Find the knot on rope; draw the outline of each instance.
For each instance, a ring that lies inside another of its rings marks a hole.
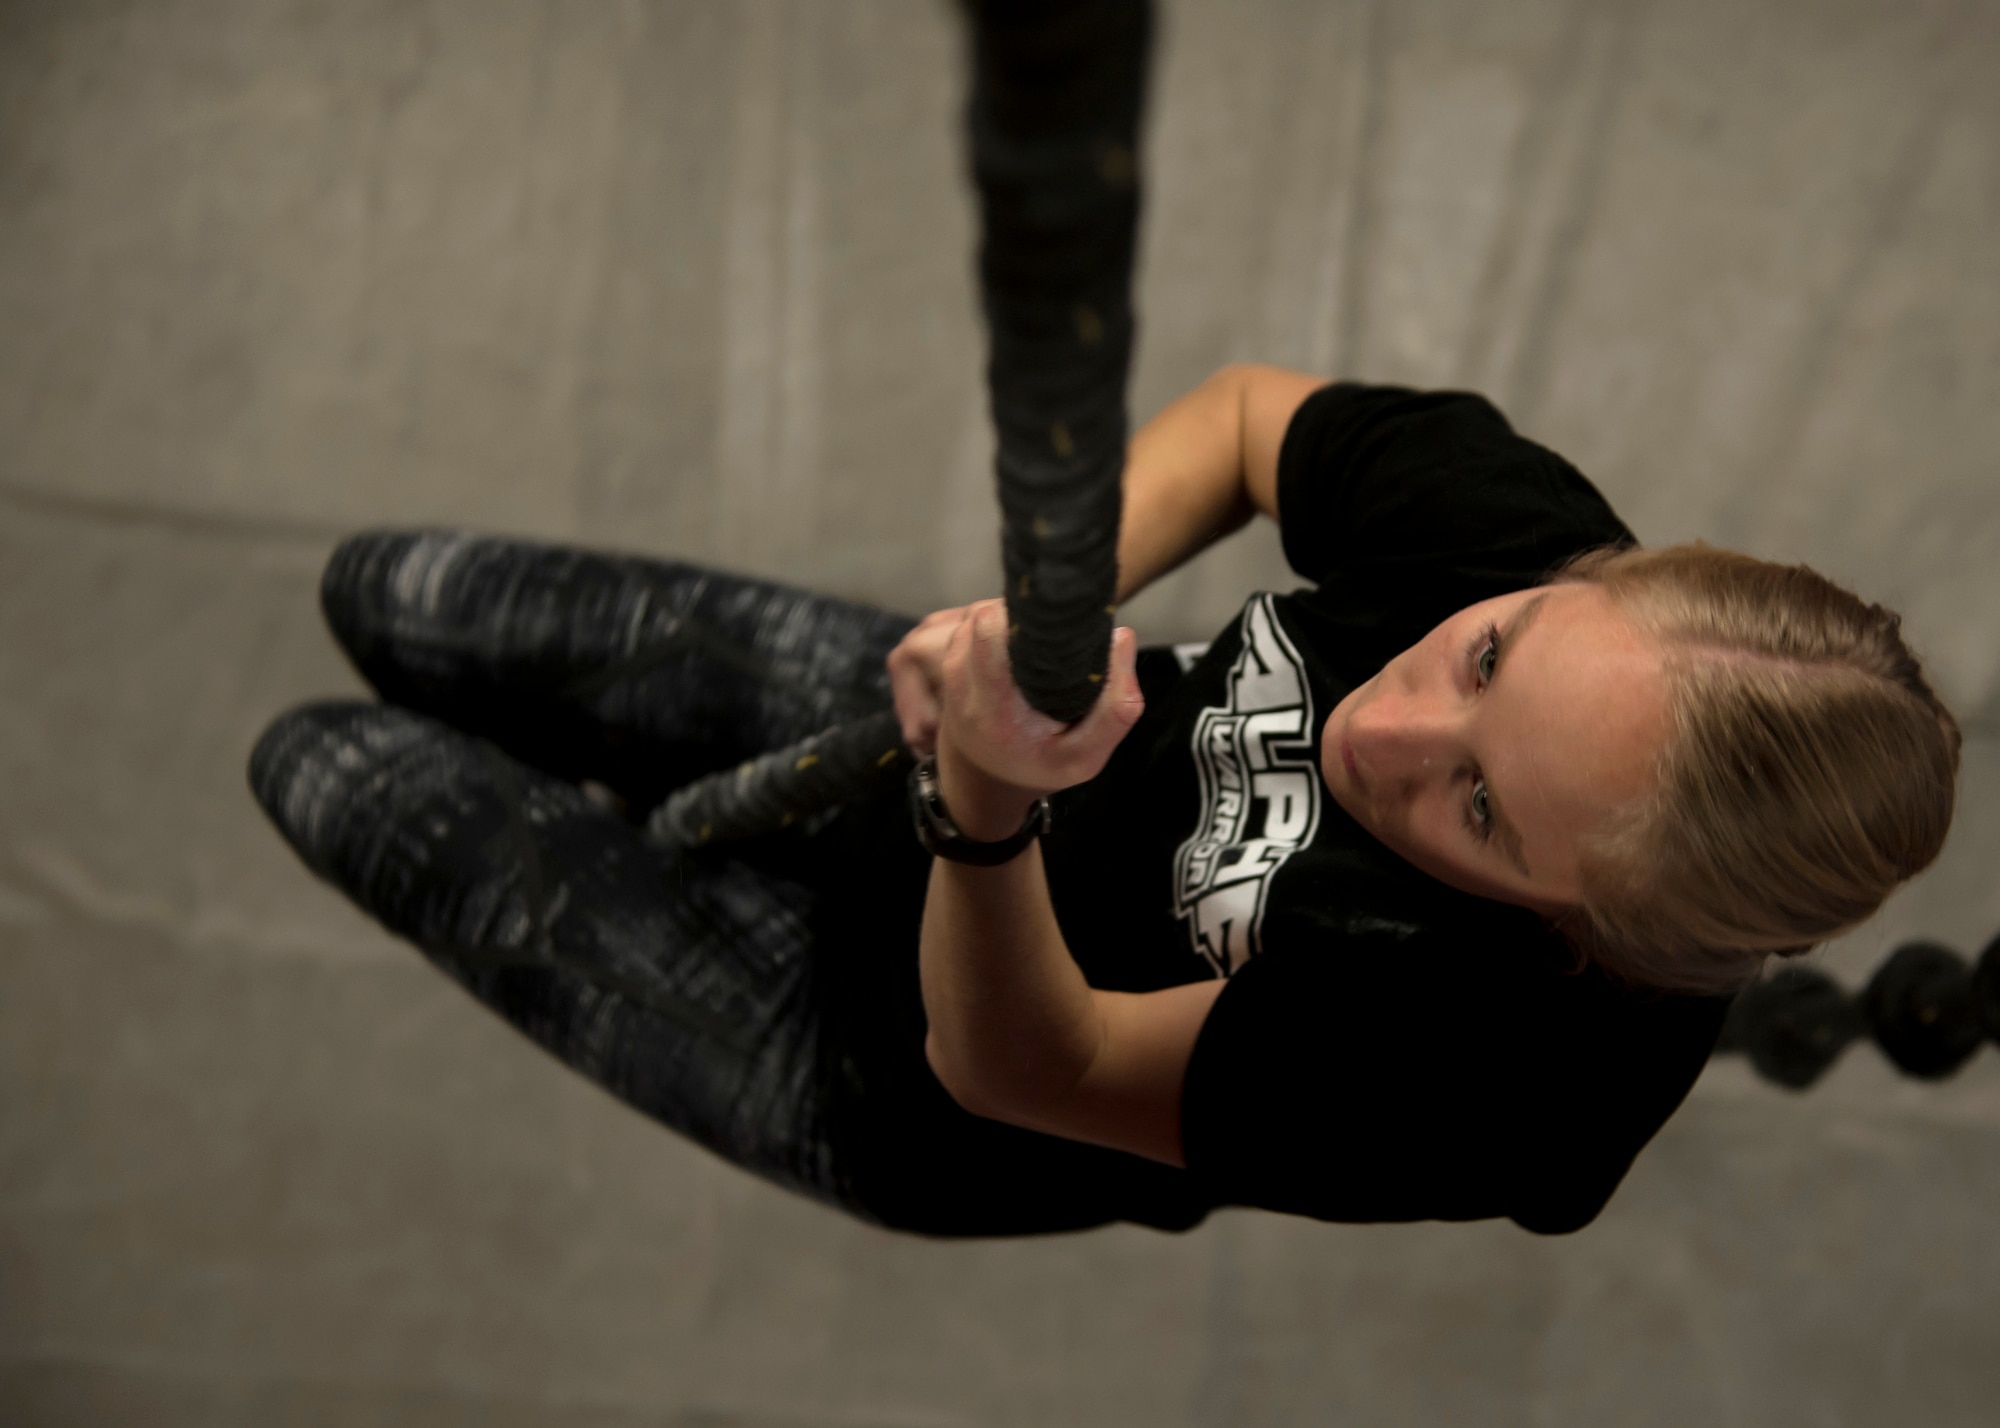
[[[1759,1075],[1797,1091],[1812,1085],[1857,1038],[1870,1037],[1889,1060],[1907,1074],[1924,1079],[1943,1079],[1961,1069],[1988,1037],[2000,1042],[2000,936],[1993,938],[1973,965],[1952,949],[1934,941],[1916,940],[1900,945],[1855,997],[1824,973],[1810,968],[1787,968],[1743,991],[1733,1004],[1717,1051],[1745,1054]]]

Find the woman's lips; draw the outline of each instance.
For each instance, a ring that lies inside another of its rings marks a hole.
[[[1359,786],[1362,782],[1356,758],[1347,739],[1343,736],[1340,742],[1340,747],[1343,764],[1350,778]]]

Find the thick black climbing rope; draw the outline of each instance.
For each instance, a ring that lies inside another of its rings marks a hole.
[[[1858,996],[1852,996],[1821,971],[1790,967],[1742,992],[1733,1005],[1717,1052],[1744,1054],[1764,1078],[1793,1089],[1804,1089],[1818,1079],[1853,1041],[1870,1037],[1889,1060],[1911,1076],[1933,1080],[1946,1078],[1961,1068],[1988,1038],[2000,1042],[2000,936],[1993,938],[1973,965],[1952,949],[1924,939],[1903,944],[1877,971]]]
[[[973,172],[981,204],[980,280],[990,340],[988,373],[1002,514],[1002,545],[1013,674],[1030,705],[1066,723],[1081,717],[1095,702],[1106,672],[1117,574],[1116,553],[1127,430],[1126,389],[1134,332],[1131,292],[1139,206],[1137,147],[1151,25],[1147,0],[978,0],[973,10],[974,79],[968,117]]]
[[[902,743],[897,715],[891,710],[838,725],[788,747],[745,762],[736,769],[698,780],[672,794],[649,818],[646,835],[659,846],[682,847],[733,841],[789,827],[800,819],[851,800],[857,781],[865,788],[909,769],[911,761]]]
[[[1081,717],[1097,699],[1108,665],[1127,426],[1125,401],[1134,329],[1131,294],[1139,205],[1137,146],[1151,32],[1150,0],[967,0],[974,71],[966,122],[982,223],[978,267],[989,336],[988,386],[998,441],[996,463],[1013,675],[1032,706],[1067,723]],[[768,833],[842,803],[857,801],[908,769],[891,714],[828,732],[679,790],[652,814],[646,835],[660,845],[681,847]]]

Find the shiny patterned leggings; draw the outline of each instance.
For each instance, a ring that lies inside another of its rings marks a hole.
[[[928,867],[895,796],[732,847],[664,853],[641,840],[638,818],[682,782],[890,703],[884,659],[912,622],[868,608],[675,563],[432,530],[365,532],[341,543],[323,573],[322,606],[333,635],[384,702],[315,702],[281,716],[257,741],[248,771],[256,798],[301,859],[531,1039],[633,1106],[756,1175],[876,1222],[936,1235],[1014,1234],[1077,1228],[1123,1217],[1135,1190],[1150,1203],[1164,1167],[965,1115],[940,1089],[926,1066],[915,946]],[[605,785],[632,813],[585,793],[585,780]]]
[[[815,884],[799,867],[809,831],[751,855],[666,855],[643,843],[635,826],[578,786],[591,779],[642,811],[684,781],[889,702],[884,658],[911,622],[859,607],[671,563],[607,556],[447,531],[362,533],[337,547],[322,580],[326,621],[359,671],[387,703],[314,703],[283,716],[257,742],[249,772],[256,798],[306,863],[548,1050],[639,1108],[757,1174],[820,1199],[849,1204],[827,1132],[820,1017],[813,1016]]]

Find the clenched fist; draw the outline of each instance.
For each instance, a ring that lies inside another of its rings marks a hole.
[[[1136,677],[1136,639],[1129,627],[1116,629],[1103,693],[1083,720],[1066,726],[1030,707],[1012,680],[1005,602],[995,599],[930,614],[902,640],[887,660],[903,737],[918,754],[936,753],[941,732],[957,755],[992,779],[1038,796],[1093,779],[1141,714],[1145,705]]]

